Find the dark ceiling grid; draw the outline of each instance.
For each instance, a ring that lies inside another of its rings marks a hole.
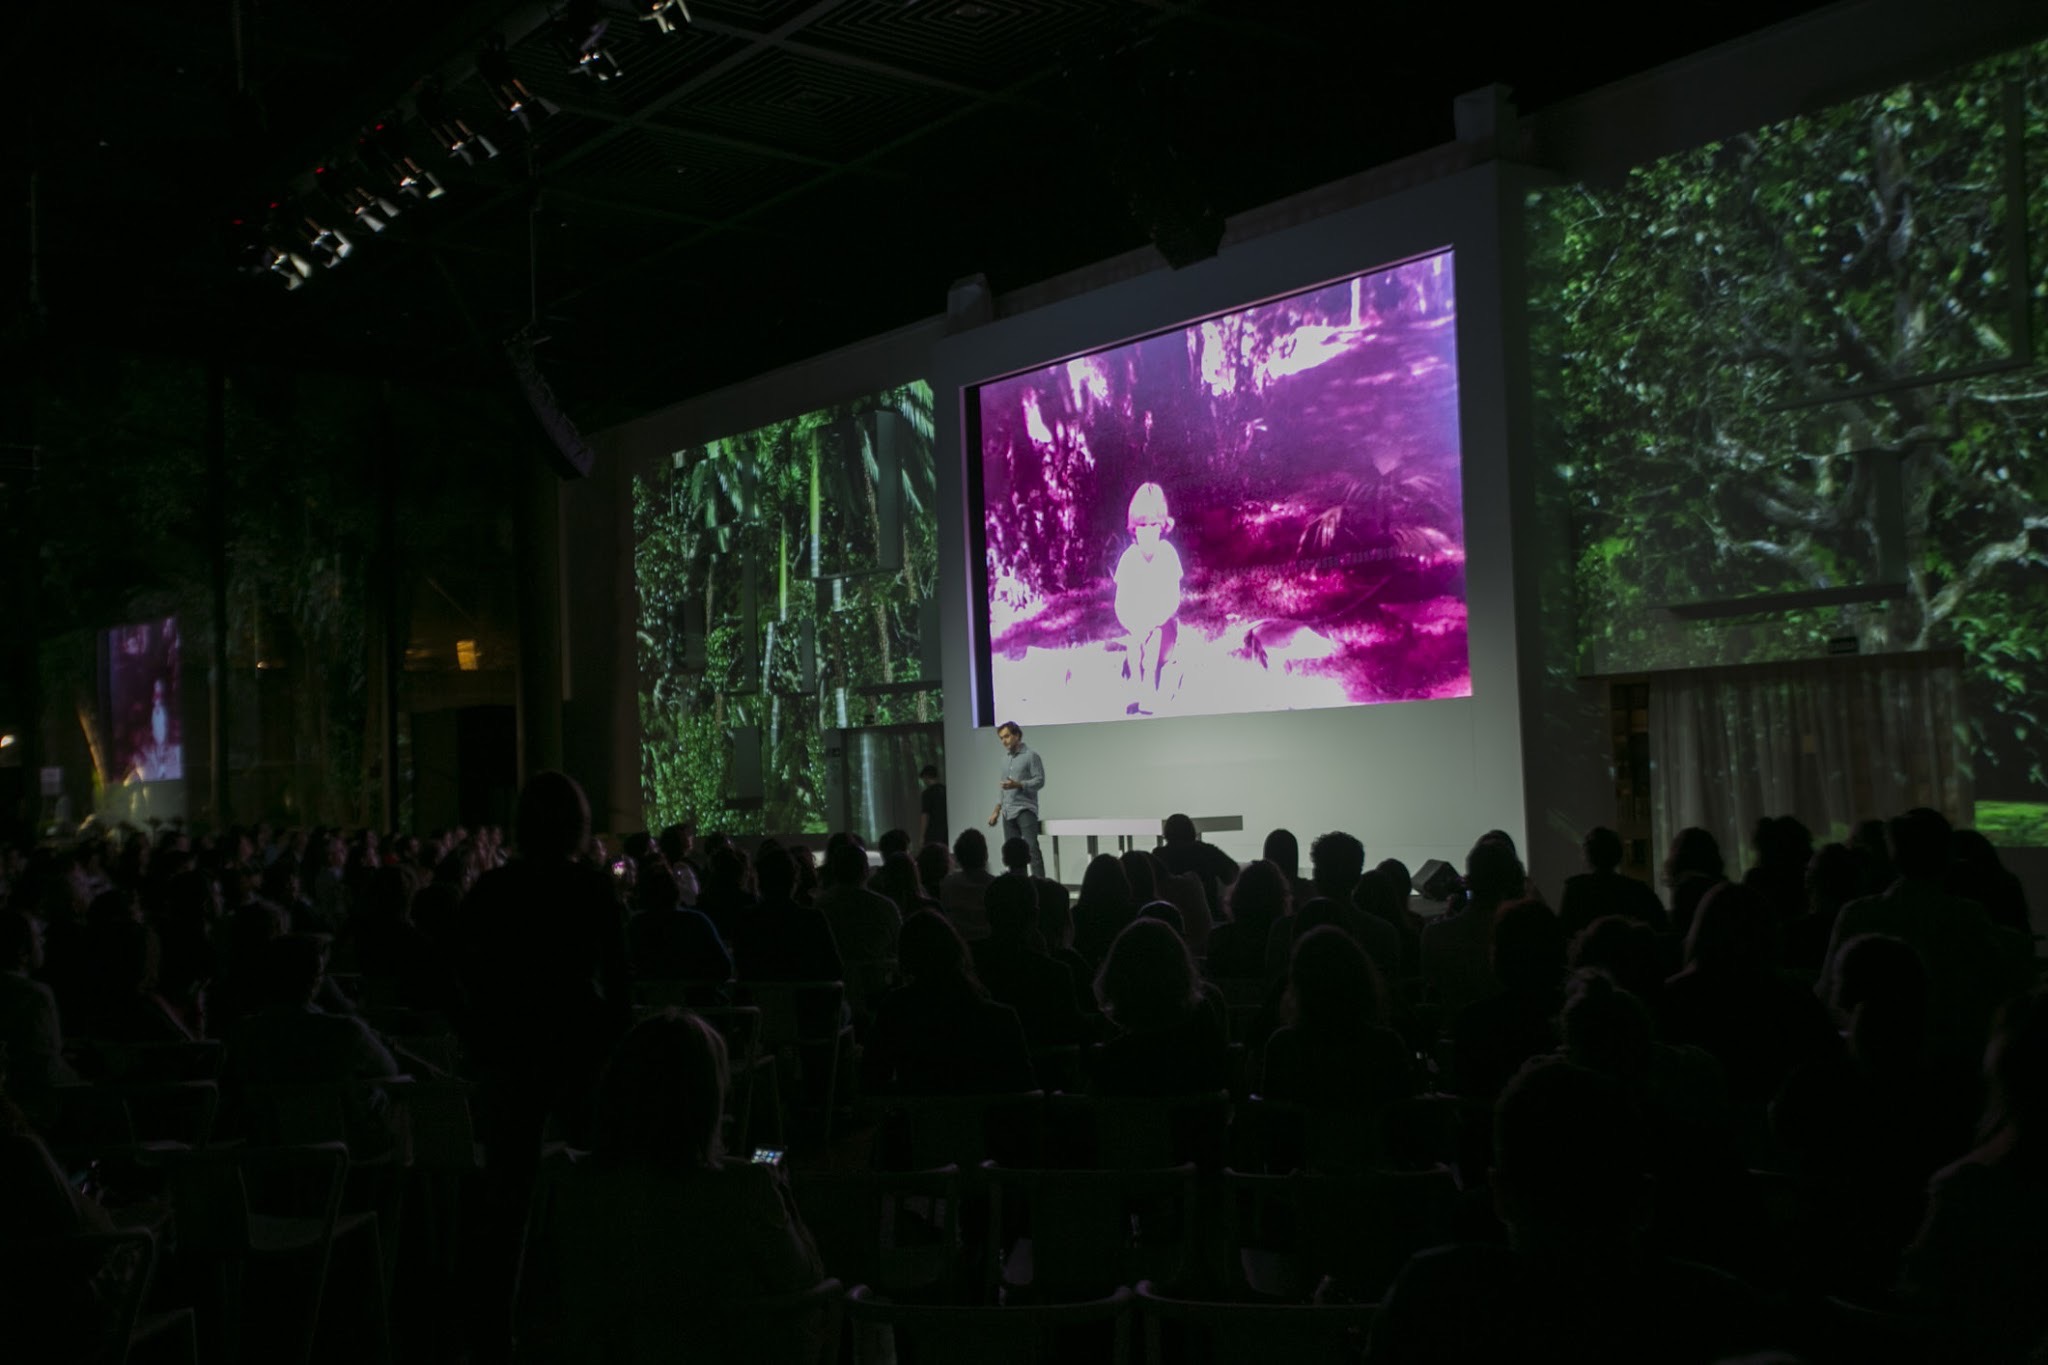
[[[828,63],[777,48],[766,48],[672,105],[664,121],[681,118],[716,129],[747,135],[839,159],[940,115],[961,102],[957,95],[903,82],[877,72]]]
[[[807,47],[870,58],[898,71],[944,77],[986,89],[1005,85],[1044,61],[1047,54],[1067,45],[1107,37],[1145,16],[1146,9],[1126,0],[931,0],[909,5],[897,0],[855,0],[815,20],[793,38]]]
[[[758,34],[779,30],[812,7],[811,0],[690,0],[690,9],[694,21],[745,26]]]
[[[643,199],[717,223],[759,197],[781,193],[808,179],[815,167],[784,157],[762,155],[751,149],[690,133],[663,128],[648,128],[619,144],[653,151],[653,163],[645,166],[611,160],[609,147],[566,172],[562,180],[573,186],[626,199]]]

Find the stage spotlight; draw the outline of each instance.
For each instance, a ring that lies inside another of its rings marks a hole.
[[[623,70],[603,44],[609,21],[598,15],[595,0],[572,0],[555,24],[554,33],[557,42],[570,62],[570,73],[585,75],[601,83],[623,76]]]
[[[512,69],[501,38],[494,37],[478,55],[477,62],[478,72],[490,90],[494,99],[506,113],[530,130],[535,119],[548,117],[557,112],[557,106],[529,90]]]
[[[653,22],[661,34],[674,33],[680,26],[689,24],[692,20],[685,0],[642,0],[642,19]]]
[[[400,208],[387,197],[358,186],[347,192],[343,197],[355,221],[374,233],[381,233],[400,212]]]

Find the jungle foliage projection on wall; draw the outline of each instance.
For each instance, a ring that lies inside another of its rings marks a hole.
[[[632,488],[643,789],[651,828],[687,818],[732,833],[821,832],[827,827],[824,729],[941,720],[937,678],[923,673],[919,614],[937,590],[932,398],[928,385],[917,382],[675,453],[661,468],[634,476]],[[752,783],[753,743],[759,746],[759,786]]]
[[[1531,202],[1533,340],[1544,441],[1573,501],[1582,669],[1610,673],[1818,655],[1830,639],[1854,635],[1864,653],[1960,646],[1970,659],[1980,827],[2005,842],[2031,842],[2048,786],[2042,695],[2048,677],[2048,330],[2042,321],[2048,259],[2048,42],[1640,167],[1618,186],[1545,189]],[[1888,598],[1684,621],[1659,608],[1891,583]]]

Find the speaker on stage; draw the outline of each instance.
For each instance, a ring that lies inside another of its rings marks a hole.
[[[1415,891],[1428,900],[1440,902],[1449,900],[1462,886],[1462,876],[1451,864],[1439,859],[1431,859],[1422,864],[1413,875],[1412,884]]]

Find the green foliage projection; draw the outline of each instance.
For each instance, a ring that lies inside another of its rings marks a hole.
[[[643,788],[653,829],[686,818],[730,833],[823,832],[827,822],[823,729],[941,720],[938,680],[921,675],[919,608],[938,589],[932,391],[918,382],[675,453],[664,468],[635,476],[632,487]],[[873,413],[900,413],[911,436],[902,452],[899,566],[886,569]],[[733,801],[733,733],[749,726],[759,728],[765,800]],[[684,603],[701,606],[707,630],[702,668],[689,666],[683,630]],[[742,628],[750,569],[755,597],[759,677],[748,676]],[[815,633],[815,686],[804,686],[803,641]],[[878,692],[865,690],[921,681],[930,687]]]
[[[1585,671],[1607,673],[1816,655],[1829,638],[1854,634],[1864,652],[1959,647],[1968,655],[1980,755],[1977,789],[1992,797],[2048,795],[2039,695],[2048,677],[2048,386],[2043,264],[2048,262],[2048,43],[1641,166],[1617,186],[1546,189],[1531,201],[1534,350],[1547,456],[1570,491],[1575,536],[1577,633]],[[1903,571],[1903,598],[1686,625],[1659,618],[1657,606],[1873,583],[1887,567]],[[1891,557],[1883,534],[1886,464],[1896,465],[1905,536]],[[2024,235],[2024,276],[2014,278],[2016,237]],[[2008,196],[2016,148],[2022,200]]]

